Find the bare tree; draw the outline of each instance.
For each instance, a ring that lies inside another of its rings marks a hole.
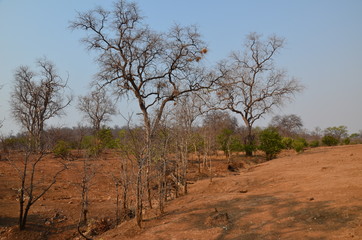
[[[127,127],[122,128],[119,132],[120,154],[120,158],[119,167],[115,167],[111,173],[112,179],[115,185],[116,195],[116,224],[119,224],[120,222],[134,217],[134,212],[135,211],[131,210],[130,203],[132,188],[132,184],[133,186],[135,182],[140,183],[136,179],[134,172],[137,167],[134,160],[136,158],[137,162],[142,161],[141,159],[137,159],[137,157],[142,157],[143,155],[142,151],[143,147],[142,135],[139,128],[131,129],[131,117],[128,119],[124,118],[127,122]],[[140,199],[136,199],[137,204],[141,203]],[[136,192],[139,187],[143,186],[137,186]],[[135,197],[141,197],[140,195]],[[120,203],[122,204],[120,209]]]
[[[18,192],[19,210],[19,229],[24,230],[26,226],[28,214],[30,209],[34,203],[40,199],[56,182],[56,180],[60,173],[67,169],[67,165],[59,161],[59,168],[55,170],[54,174],[49,174],[47,178],[43,175],[39,177],[39,166],[44,161],[46,154],[44,150],[39,153],[34,154],[31,148],[30,150],[27,146],[22,159],[20,160],[13,159],[9,157],[8,161],[16,171],[17,174],[20,180],[20,184]]]
[[[172,131],[168,125],[168,119],[164,119],[158,131],[157,138],[153,141],[155,149],[156,149],[155,154],[156,164],[155,168],[157,171],[157,175],[158,183],[157,187],[158,193],[158,206],[161,213],[164,213],[165,202],[167,201],[168,193],[171,192],[170,186],[176,186],[178,182],[174,185],[169,181],[169,177],[176,171],[177,167],[174,166],[175,161],[170,161],[170,154],[173,148],[172,144],[174,136],[172,133]],[[175,190],[177,193],[177,186]]]
[[[296,92],[300,92],[303,88],[297,80],[291,79],[287,76],[286,71],[278,69],[275,65],[274,57],[284,45],[284,40],[276,36],[272,36],[264,40],[257,33],[252,33],[247,36],[244,52],[233,52],[227,61],[222,62],[219,67],[220,71],[226,75],[218,81],[217,98],[221,109],[227,109],[239,115],[242,119],[248,129],[248,133],[244,143],[248,146],[254,145],[254,138],[252,132],[252,128],[255,122],[276,107],[280,106],[287,100],[292,98]],[[247,148],[246,155],[252,156],[252,148]]]
[[[136,212],[137,224],[141,227],[143,206],[144,189],[144,169],[145,157],[147,156],[145,152],[147,148],[145,145],[144,135],[144,129],[137,127],[131,128],[130,124],[131,118],[127,120],[128,122],[127,128],[120,132],[121,149],[121,153],[125,159],[131,162],[135,159],[137,163],[136,177],[135,181],[136,205]],[[125,164],[122,170],[121,175],[123,178],[124,183],[123,188],[124,193],[127,194],[129,181],[124,174],[131,174],[122,171],[126,170],[127,171],[132,164]],[[124,195],[124,204],[128,203],[127,202],[127,195]],[[128,211],[125,207],[123,210]]]
[[[196,147],[196,139],[193,134],[193,131],[196,126],[197,120],[205,111],[203,103],[200,97],[196,94],[188,94],[178,99],[175,103],[174,111],[173,115],[174,121],[173,131],[176,136],[175,140],[179,154],[179,161],[178,166],[179,172],[175,172],[178,177],[177,179],[181,180],[181,184],[184,189],[184,194],[187,194],[188,189],[186,176],[187,172],[189,158],[190,146],[194,146],[194,150]],[[178,197],[178,189],[176,189],[176,194]],[[175,188],[178,188],[179,183],[177,183]]]
[[[57,73],[54,64],[45,58],[36,62],[41,71],[38,74],[32,71],[26,66],[21,66],[16,69],[15,74],[15,84],[11,99],[11,105],[13,116],[27,131],[33,147],[34,149],[39,150],[42,148],[42,141],[44,129],[46,121],[63,113],[63,109],[71,103],[71,96],[64,97],[64,91],[67,86],[67,81],[64,81]]]
[[[116,114],[116,108],[114,103],[111,99],[107,94],[105,88],[100,88],[91,92],[89,96],[83,96],[79,97],[79,102],[78,109],[84,113],[84,117],[90,122],[96,133],[101,129],[102,124],[104,124],[109,121],[111,116]]]
[[[36,181],[36,177],[39,173],[37,168],[45,157],[45,150],[44,129],[46,121],[53,117],[60,115],[65,107],[69,105],[72,97],[68,97],[65,104],[63,94],[67,84],[56,72],[54,64],[46,59],[42,59],[36,62],[41,71],[37,74],[25,66],[20,66],[15,73],[15,86],[12,94],[11,105],[14,118],[28,131],[28,139],[27,144],[22,161],[18,162],[9,158],[9,162],[14,168],[18,174],[21,182],[19,190],[19,202],[20,206],[19,223],[20,230],[25,229],[28,214],[31,206],[47,192],[56,181],[57,176],[66,169],[66,165],[62,163],[61,168],[52,175],[51,180],[47,183],[40,183]],[[35,149],[38,153],[33,153]],[[40,188],[39,192],[35,191]]]
[[[303,126],[303,125],[302,121],[300,117],[294,114],[290,114],[292,115],[285,115],[283,116],[277,115],[272,118],[270,125],[278,129],[281,134],[282,135],[288,137],[292,137],[298,134],[301,130]]]
[[[151,146],[152,139],[159,125],[166,106],[170,102],[174,101],[182,95],[208,87],[205,83],[209,83],[206,76],[210,76],[203,68],[199,67],[199,62],[207,51],[196,27],[183,27],[176,25],[168,33],[157,33],[145,25],[136,4],[120,0],[114,5],[114,9],[110,11],[100,8],[84,13],[79,13],[77,19],[71,23],[70,28],[85,30],[88,34],[83,40],[89,50],[96,50],[99,54],[97,59],[100,69],[98,77],[103,86],[109,84],[113,86],[117,94],[130,96],[136,99],[143,118],[146,145],[145,156],[141,158],[145,162],[140,162],[139,169],[141,175],[145,169],[149,205],[152,207],[150,196],[149,180],[148,176],[152,159]],[[139,225],[142,220],[142,208],[137,216]]]
[[[80,186],[81,190],[81,201],[80,216],[77,227],[78,231],[79,234],[83,237],[87,239],[91,239],[84,235],[82,231],[81,230],[81,226],[86,225],[87,225],[88,221],[89,207],[89,192],[91,185],[91,181],[94,176],[96,171],[90,162],[90,156],[85,156],[83,159],[83,171],[82,178]]]

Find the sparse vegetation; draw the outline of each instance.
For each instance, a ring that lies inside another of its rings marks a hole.
[[[59,157],[63,159],[67,159],[69,157],[70,153],[71,147],[69,143],[63,140],[59,140],[61,141],[58,141],[53,150],[55,157]]]
[[[310,142],[309,145],[309,146],[313,148],[321,146],[320,145],[320,144],[319,140],[314,140]]]
[[[283,137],[282,140],[282,142],[284,149],[292,149],[293,147],[293,139],[289,137]]]
[[[321,140],[324,145],[329,146],[334,146],[338,145],[339,141],[336,137],[329,135],[327,135],[323,137],[322,140]]]
[[[86,127],[80,123],[77,128],[49,126],[49,119],[63,115],[73,96],[66,95],[69,79],[63,79],[58,74],[53,63],[45,58],[36,62],[41,71],[33,72],[27,65],[15,68],[14,83],[10,100],[13,118],[21,125],[23,131],[15,135],[1,138],[0,162],[12,167],[12,171],[1,172],[0,177],[8,178],[2,186],[10,200],[19,205],[18,226],[22,232],[30,220],[50,227],[68,219],[58,213],[67,208],[77,211],[77,217],[73,216],[53,234],[69,231],[78,230],[71,238],[83,237],[87,239],[104,232],[121,223],[135,218],[134,225],[145,229],[125,228],[130,238],[151,226],[150,222],[167,215],[167,205],[170,200],[188,195],[189,187],[197,181],[208,178],[209,189],[220,188],[219,177],[232,175],[236,178],[252,172],[256,164],[274,159],[284,150],[283,155],[302,156],[307,147],[331,146],[355,143],[362,143],[362,132],[348,136],[347,126],[329,127],[323,131],[319,128],[312,132],[304,129],[301,117],[294,115],[274,116],[269,126],[265,129],[255,126],[256,122],[304,89],[301,83],[276,66],[276,56],[284,45],[284,39],[275,35],[263,39],[262,34],[250,33],[247,37],[242,51],[233,51],[227,59],[219,62],[216,66],[208,66],[204,60],[208,50],[196,26],[173,25],[167,32],[154,31],[147,23],[136,3],[118,0],[109,11],[101,7],[85,12],[78,12],[76,17],[70,24],[71,29],[85,31],[83,43],[94,55],[99,68],[91,89],[87,95],[78,97],[78,112],[84,116]],[[288,202],[282,197],[277,199],[267,193],[249,194],[248,189],[258,188],[252,179],[241,183],[234,181],[229,190],[220,190],[219,194],[232,194],[242,196],[245,203],[256,199],[258,204],[275,205],[288,212],[288,222],[278,222],[278,226],[294,224],[305,216],[302,210],[305,201]],[[198,215],[197,224],[201,223],[213,231],[221,227],[224,235],[235,226],[232,221],[242,215],[250,219],[247,213],[255,210],[245,210],[241,215],[230,211],[240,207],[226,200],[222,209]],[[111,117],[118,114],[117,103],[125,98],[134,100],[137,105],[134,115],[123,117],[127,124],[121,127],[108,127]],[[263,229],[265,224],[257,226],[250,221],[238,231]],[[57,208],[51,218],[44,214],[49,202]],[[317,215],[306,218],[308,223],[324,216]],[[329,171],[328,166],[320,166],[318,174]],[[36,202],[40,202],[37,211],[30,212]],[[278,178],[270,177],[270,181],[279,182]],[[245,238],[264,238],[251,235]],[[47,193],[52,193],[51,198],[47,198]],[[1,195],[0,200],[9,200]],[[37,238],[46,240],[46,235]],[[290,217],[293,213],[300,218]],[[0,222],[9,220],[1,217]],[[198,206],[197,211],[205,211]],[[205,190],[205,197],[210,194]],[[344,214],[349,217],[349,210]],[[185,213],[174,211],[181,215]]]
[[[260,144],[259,149],[265,152],[266,156],[266,159],[269,160],[276,158],[277,154],[280,153],[283,148],[282,138],[279,134],[277,130],[274,128],[268,128],[264,130],[259,134],[259,138]]]
[[[255,122],[276,107],[280,105],[286,100],[292,98],[294,94],[303,90],[303,86],[296,80],[287,76],[286,71],[277,68],[274,59],[279,51],[284,47],[284,39],[280,37],[273,35],[264,40],[260,34],[252,33],[247,36],[245,43],[245,48],[242,53],[238,52],[233,52],[227,60],[220,63],[219,68],[221,77],[215,82],[216,90],[216,101],[211,105],[217,106],[221,109],[228,110],[238,115],[246,126],[247,132],[245,137],[246,155],[252,156],[255,143],[255,137],[253,134],[253,127]]]
[[[294,139],[292,145],[293,149],[298,153],[303,152],[304,150],[308,145],[308,144],[304,138],[296,138],[298,139]]]

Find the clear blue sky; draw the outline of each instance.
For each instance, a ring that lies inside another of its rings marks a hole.
[[[223,1],[215,0],[136,0],[150,27],[162,31],[166,30],[174,23],[185,25],[194,24],[198,26],[209,48],[208,60],[211,65],[225,57],[233,50],[239,50],[245,36],[251,32],[257,32],[266,36],[274,33],[287,39],[287,44],[277,59],[277,64],[288,70],[289,74],[299,79],[306,87],[304,92],[296,96],[295,101],[280,109],[276,109],[274,114],[296,114],[301,116],[305,127],[310,130],[318,126],[323,129],[330,126],[346,125],[351,133],[362,129],[362,0],[305,0],[301,1],[279,0],[227,0]],[[4,135],[20,130],[12,118],[9,109],[10,92],[13,86],[13,75],[16,68],[21,65],[28,65],[33,68],[36,59],[45,56],[56,64],[59,74],[66,77],[69,72],[69,84],[76,101],[77,96],[87,92],[89,84],[97,70],[97,66],[93,60],[95,56],[86,51],[80,40],[84,33],[77,31],[73,32],[68,29],[69,21],[74,19],[76,12],[91,9],[99,5],[106,7],[112,6],[113,1],[103,0],[31,0],[0,0],[0,85],[4,85],[0,92],[0,119],[5,119],[4,127],[0,130]],[[67,111],[67,116],[52,121],[51,125],[64,126],[76,126],[82,116],[74,109],[75,101]],[[120,105],[120,111],[125,115],[132,111],[137,112],[137,108],[123,101]],[[110,125],[123,125],[124,121],[118,115]],[[271,114],[256,125],[264,126],[270,121]]]

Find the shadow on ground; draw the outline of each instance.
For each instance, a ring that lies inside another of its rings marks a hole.
[[[177,216],[177,222],[187,222],[188,229],[206,229],[216,227],[222,228],[221,234],[213,238],[218,240],[227,239],[241,239],[245,240],[270,239],[287,239],[284,237],[290,237],[294,234],[300,235],[304,235],[303,239],[312,240],[318,239],[320,240],[327,239],[335,231],[346,227],[360,216],[362,210],[362,206],[336,208],[331,206],[331,203],[326,201],[316,201],[312,200],[304,202],[296,201],[292,199],[283,199],[268,195],[249,195],[236,198],[229,201],[218,201],[191,209],[180,209],[174,212],[168,214]],[[217,223],[213,225],[207,224],[208,219],[212,216],[216,216],[216,212],[222,214],[227,214],[228,218],[228,222],[223,221],[221,225]],[[261,219],[256,216],[263,216]],[[317,233],[318,237],[314,237]]]

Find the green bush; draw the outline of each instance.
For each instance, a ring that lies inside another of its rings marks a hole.
[[[273,159],[277,156],[278,152],[279,154],[283,148],[282,138],[276,129],[272,128],[268,128],[260,132],[259,138],[260,144],[259,149],[265,152],[267,160],[269,160]]]
[[[56,157],[61,157],[59,158],[66,159],[70,154],[70,144],[68,142],[61,140],[59,141],[58,141],[53,150],[53,154],[54,153]]]
[[[235,137],[232,137],[230,145],[232,151],[236,152],[240,152],[244,150],[244,147],[240,139]]]
[[[96,143],[96,137],[90,135],[88,136],[84,136],[82,139],[81,144],[81,148],[84,149],[88,149],[95,145]]]
[[[330,146],[334,146],[338,145],[339,141],[337,138],[330,135],[327,135],[322,138],[322,143],[325,145]]]
[[[228,156],[229,152],[228,152],[230,149],[231,137],[233,133],[233,131],[229,129],[223,129],[221,133],[218,135],[217,136],[217,141],[220,146],[221,150],[224,151],[225,155]]]
[[[304,151],[304,148],[308,146],[308,145],[305,139],[303,138],[298,138],[294,140],[293,141],[292,146],[295,151],[299,153]]]
[[[314,140],[310,142],[309,145],[309,146],[313,148],[318,147],[319,147],[320,143],[319,140]]]
[[[293,148],[292,143],[293,145],[293,139],[289,137],[283,137],[282,140],[283,148],[286,149],[291,149]]]
[[[348,138],[343,139],[343,144],[345,145],[349,145],[351,142],[350,138],[346,137]]]
[[[99,140],[98,141],[97,137],[93,136],[89,135],[91,136],[86,136],[82,139],[81,144],[81,148],[87,150],[89,155],[91,156],[95,156],[97,155],[102,151],[102,147]]]
[[[246,144],[242,146],[242,150],[247,153],[249,152],[250,153],[255,152],[253,151],[257,150],[257,146],[256,146],[252,144]]]
[[[109,149],[113,149],[117,148],[119,144],[118,143],[114,138],[110,129],[106,128],[102,129],[97,133],[97,135],[98,137],[102,146],[100,147],[103,149],[107,148]]]
[[[82,149],[87,149],[89,154],[92,156],[95,156],[99,154],[105,149],[113,149],[118,148],[120,144],[120,140],[114,138],[110,129],[101,129],[101,130],[97,132],[96,136],[86,136],[82,139],[81,146]]]
[[[8,151],[9,149],[16,150],[26,148],[27,145],[29,144],[27,138],[25,137],[13,137],[15,136],[7,138],[3,140],[2,141],[2,147],[4,152]]]

